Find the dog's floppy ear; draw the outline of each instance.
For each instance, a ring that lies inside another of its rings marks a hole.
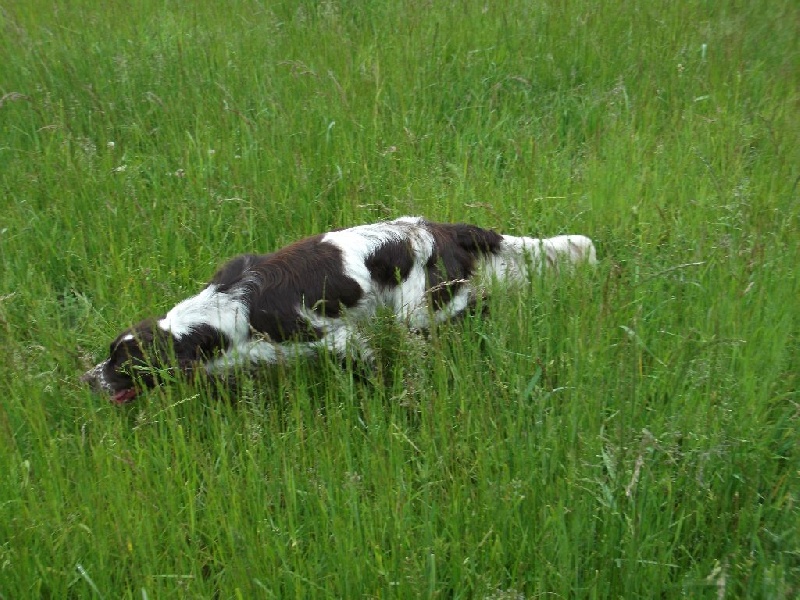
[[[173,342],[175,357],[182,369],[193,363],[209,360],[225,350],[229,345],[226,336],[215,328],[209,325],[202,324],[194,327],[186,334]]]

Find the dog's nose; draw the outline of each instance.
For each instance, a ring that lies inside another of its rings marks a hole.
[[[80,378],[80,382],[84,384],[88,384],[92,389],[96,391],[101,387],[100,382],[100,370],[102,367],[102,363],[94,367],[83,374]]]

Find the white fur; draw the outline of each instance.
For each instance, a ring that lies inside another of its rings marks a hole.
[[[217,286],[209,285],[198,294],[184,300],[171,309],[158,323],[159,328],[172,333],[177,339],[187,334],[195,327],[202,325],[208,325],[223,333],[236,344],[247,339],[249,334],[249,327],[248,310],[246,304],[240,300],[238,296],[227,293],[221,293],[217,291]]]
[[[565,235],[542,239],[503,235],[503,243],[500,253],[486,258],[481,273],[483,281],[492,278],[509,281],[521,281],[533,274],[539,274],[544,266],[557,269],[560,263],[573,264],[585,262],[591,265],[597,264],[596,253],[593,243],[588,237],[580,235]]]
[[[344,258],[344,272],[358,283],[362,289],[364,296],[357,307],[349,311],[353,316],[372,315],[380,304],[389,306],[398,317],[405,321],[420,320],[414,317],[425,303],[426,281],[424,266],[432,254],[434,247],[433,235],[421,226],[422,221],[421,217],[402,217],[390,222],[359,226],[326,234],[322,241],[333,244],[340,249]],[[366,259],[381,245],[392,240],[407,240],[413,249],[415,258],[414,265],[407,279],[400,285],[384,289],[375,285],[365,264]]]

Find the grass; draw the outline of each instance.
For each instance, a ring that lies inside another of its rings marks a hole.
[[[0,598],[332,597],[587,598],[791,598],[800,593],[798,248],[800,139],[798,9],[791,1],[644,3],[327,2],[97,3],[27,1],[0,8],[0,122],[0,365]],[[148,394],[129,407],[114,407],[78,385],[77,378],[121,328],[198,290],[223,258],[245,251],[266,251],[310,233],[403,214],[479,223],[512,234],[584,233],[596,239],[601,265],[571,278],[543,277],[518,292],[493,294],[490,320],[471,319],[436,329],[426,343],[383,321],[372,332],[382,356],[380,368],[366,384],[327,358],[244,379],[233,402],[220,402],[203,386],[183,383]]]

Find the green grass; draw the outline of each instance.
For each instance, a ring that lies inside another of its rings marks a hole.
[[[800,285],[798,281],[800,141],[800,11],[794,2],[348,2],[27,2],[0,7],[0,502],[0,598],[540,598],[792,598],[800,594]],[[203,386],[184,383],[148,394],[129,407],[116,407],[79,386],[77,378],[120,329],[197,291],[223,258],[245,251],[267,251],[304,235],[403,214],[479,223],[512,234],[584,233],[596,240],[601,261],[596,271],[536,280],[519,292],[493,294],[490,320],[471,319],[433,331],[428,344],[383,321],[372,331],[383,359],[370,383],[324,358],[244,380],[234,402],[219,401]]]

